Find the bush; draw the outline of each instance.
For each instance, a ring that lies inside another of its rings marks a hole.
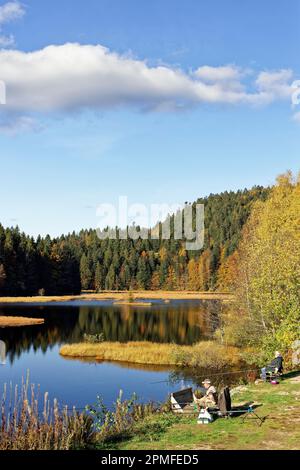
[[[135,395],[129,400],[122,401],[122,391],[120,391],[120,395],[115,404],[114,410],[110,411],[104,404],[101,398],[97,396],[97,401],[95,405],[86,407],[88,413],[92,418],[94,423],[94,427],[97,434],[97,444],[105,444],[130,437],[132,434],[135,423],[143,420],[148,416],[154,413],[156,409],[153,403],[143,405],[137,403],[137,399]]]
[[[98,333],[100,334],[84,334],[84,342],[92,344],[103,343],[105,339],[103,333]]]
[[[240,362],[240,356],[237,348],[228,346],[225,346],[214,341],[206,341],[195,344],[193,347],[174,347],[173,354],[174,359],[177,365],[187,367],[219,369],[236,365]]]

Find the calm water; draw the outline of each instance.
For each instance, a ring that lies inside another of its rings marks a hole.
[[[218,321],[219,303],[214,301],[172,301],[169,305],[156,300],[150,308],[138,307],[114,306],[112,302],[68,302],[63,304],[0,306],[0,315],[23,316],[45,318],[45,325],[30,327],[0,329],[0,339],[6,344],[6,365],[0,365],[0,388],[5,383],[19,384],[29,369],[31,383],[40,384],[42,392],[48,391],[51,398],[57,398],[61,405],[66,404],[80,408],[95,402],[96,396],[101,395],[108,407],[113,403],[121,388],[127,398],[136,393],[141,401],[164,401],[169,393],[183,386],[195,384],[200,381],[195,377],[195,371],[173,369],[165,367],[139,366],[130,364],[102,363],[64,359],[59,354],[60,347],[65,344],[81,341],[84,334],[103,333],[106,341],[152,341],[164,343],[190,344],[210,338]]]

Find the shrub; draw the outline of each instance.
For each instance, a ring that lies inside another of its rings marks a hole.
[[[214,341],[204,341],[194,345],[193,347],[174,347],[173,352],[174,359],[179,366],[219,369],[236,365],[240,362],[240,355],[236,347],[225,346]]]
[[[120,394],[115,404],[114,410],[110,411],[104,404],[101,397],[97,397],[97,401],[95,405],[91,406],[87,406],[86,410],[93,420],[95,430],[97,434],[97,443],[107,443],[130,437],[132,435],[133,429],[135,423],[154,413],[156,409],[153,403],[143,405],[137,403],[137,399],[135,395],[129,400],[122,401],[123,392],[120,390]]]
[[[92,344],[103,343],[104,341],[104,334],[102,333],[98,333],[100,334],[84,334],[84,342]]]

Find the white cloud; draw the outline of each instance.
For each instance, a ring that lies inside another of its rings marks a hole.
[[[25,52],[14,50],[0,50],[0,63],[1,79],[7,83],[7,109],[23,113],[32,111],[45,112],[55,112],[74,111],[86,108],[91,109],[111,108],[121,106],[131,106],[141,109],[149,109],[158,111],[180,109],[205,103],[218,104],[244,104],[257,105],[271,102],[280,99],[287,99],[292,91],[290,81],[293,73],[287,69],[276,72],[261,72],[251,88],[242,80],[246,72],[235,66],[211,67],[205,66],[189,73],[167,66],[150,67],[146,62],[117,54],[100,45],[83,45],[71,43],[58,46],[53,45],[33,52]]]
[[[269,101],[273,101],[275,99],[286,98],[290,98],[293,92],[292,83],[293,74],[292,70],[288,69],[281,70],[272,72],[268,71],[261,72],[258,76],[256,83],[258,89],[262,95],[266,95]]]
[[[13,1],[3,4],[5,5],[0,6],[0,48],[5,48],[14,46],[15,42],[15,38],[12,34],[6,35],[1,33],[3,25],[11,22],[18,19],[22,18],[25,14],[25,9],[21,3],[17,1]]]
[[[0,6],[0,25],[2,25],[21,18],[25,15],[25,10],[23,6],[20,2],[16,1],[12,1],[12,2],[5,3],[4,5]]]
[[[195,72],[195,76],[208,82],[215,82],[226,81],[239,80],[243,75],[242,70],[238,67],[234,65],[230,65],[214,67],[205,65],[206,66],[199,67]]]

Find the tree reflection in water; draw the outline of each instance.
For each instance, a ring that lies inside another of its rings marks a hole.
[[[164,343],[192,344],[201,340],[210,338],[217,327],[220,308],[220,303],[216,301],[174,301],[169,304],[159,302],[148,308],[129,306],[117,306],[110,303],[103,304],[89,303],[79,306],[70,304],[62,306],[56,305],[37,306],[33,305],[0,308],[0,315],[12,315],[45,318],[45,324],[23,328],[6,328],[1,331],[1,339],[6,342],[7,358],[12,362],[25,351],[34,350],[41,350],[46,353],[47,349],[62,344],[82,341],[84,334],[90,334],[103,333],[105,340],[122,342],[133,341],[148,341]]]
[[[0,340],[0,365],[5,365],[6,363],[6,345],[4,341]]]

